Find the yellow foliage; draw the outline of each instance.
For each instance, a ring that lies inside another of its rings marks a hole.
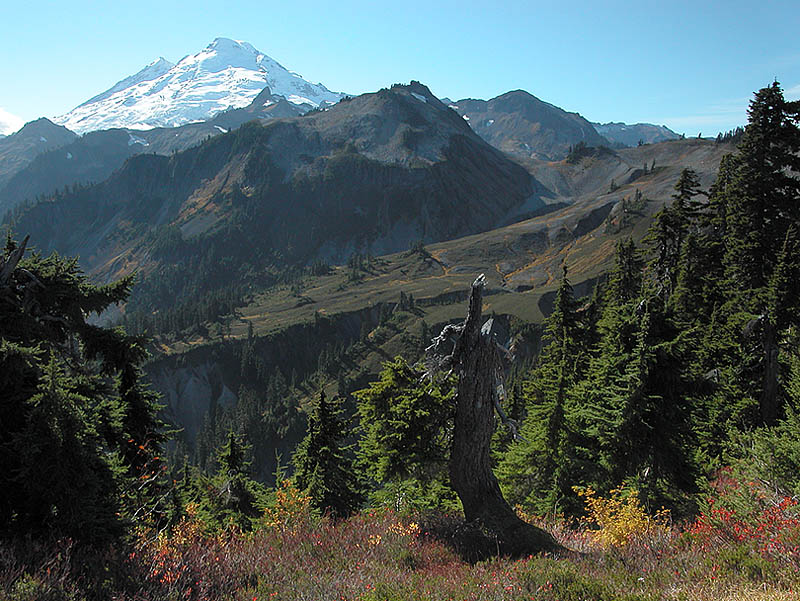
[[[418,535],[420,530],[419,525],[415,522],[411,522],[407,525],[405,525],[401,522],[397,522],[392,524],[388,527],[388,531],[399,536],[414,536]]]
[[[311,515],[310,501],[311,497],[303,494],[289,479],[284,479],[276,491],[275,502],[274,506],[266,508],[265,513],[259,525],[269,528],[293,532],[308,520]]]
[[[606,498],[600,496],[590,487],[581,489],[573,488],[584,500],[590,521],[598,526],[598,530],[592,534],[599,545],[605,548],[626,546],[633,540],[648,535],[665,534],[669,531],[670,511],[663,508],[652,516],[648,515],[639,502],[638,491],[632,488],[618,488],[610,491],[610,496]]]

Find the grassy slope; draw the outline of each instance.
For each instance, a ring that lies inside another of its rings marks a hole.
[[[278,287],[257,295],[232,320],[230,335],[235,338],[245,337],[251,322],[256,334],[272,333],[295,324],[312,322],[316,313],[330,316],[354,311],[383,302],[397,302],[400,291],[426,301],[421,313],[428,324],[440,323],[463,316],[466,289],[478,274],[485,273],[488,279],[486,310],[515,316],[526,321],[542,321],[542,298],[556,289],[564,263],[569,267],[569,277],[580,292],[589,292],[579,284],[593,281],[610,267],[616,240],[629,236],[639,239],[645,232],[651,216],[667,202],[680,172],[685,167],[692,167],[700,173],[704,189],[712,182],[720,157],[730,148],[699,140],[684,140],[620,151],[619,156],[608,160],[591,159],[578,166],[561,163],[528,165],[532,171],[539,173],[544,169],[561,174],[571,189],[552,192],[552,203],[569,202],[564,208],[495,230],[428,246],[429,257],[416,253],[399,253],[381,257],[358,281],[350,281],[348,267],[336,266],[329,275],[305,278],[300,288]],[[607,215],[611,207],[624,197],[630,197],[638,187],[649,200],[642,210],[628,216],[627,225],[615,228]],[[159,351],[168,354],[178,353],[210,341],[196,336],[190,340],[160,344]],[[609,193],[609,183],[635,174],[643,162],[651,163],[656,158],[656,169]]]

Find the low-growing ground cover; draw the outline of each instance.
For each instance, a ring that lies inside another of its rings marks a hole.
[[[593,601],[796,599],[800,588],[800,527],[797,500],[767,495],[756,483],[747,486],[743,497],[740,482],[720,477],[714,499],[693,523],[680,527],[668,524],[664,515],[649,518],[633,497],[602,498],[594,493],[585,523],[567,523],[562,520],[539,521],[574,553],[465,563],[454,550],[463,529],[456,517],[439,514],[419,516],[388,509],[370,510],[338,522],[312,515],[307,500],[288,484],[253,532],[243,532],[235,527],[209,532],[191,507],[170,534],[143,530],[127,551],[89,556],[62,540],[47,547],[31,545],[0,548],[0,600],[107,598],[137,600],[196,600],[227,599],[239,601],[279,600],[386,601],[426,600]]]

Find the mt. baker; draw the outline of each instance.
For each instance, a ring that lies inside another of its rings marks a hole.
[[[201,52],[184,57],[176,65],[160,58],[136,74],[122,80],[106,91],[92,98],[54,121],[79,134],[101,129],[116,128],[147,129],[155,127],[171,127],[207,119],[224,110],[246,106],[267,86],[276,95],[305,110],[338,102],[345,94],[332,92],[321,84],[313,84],[285,68],[247,43],[224,38],[217,38]]]

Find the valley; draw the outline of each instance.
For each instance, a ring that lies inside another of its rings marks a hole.
[[[586,137],[588,122],[518,91],[485,104],[459,101],[460,114],[436,99],[424,85],[414,82],[349,100],[308,115],[263,115],[261,105],[279,106],[268,87],[246,108],[224,113],[208,122],[164,129],[97,131],[35,158],[10,178],[2,193],[9,204],[35,191],[40,195],[70,179],[81,182],[52,199],[16,212],[15,231],[29,233],[38,249],[80,256],[82,267],[93,281],[107,282],[135,273],[138,281],[129,305],[104,317],[153,336],[149,372],[166,401],[168,419],[187,433],[184,442],[191,451],[212,406],[235,408],[242,385],[265,386],[265,381],[249,381],[232,368],[249,339],[278,340],[299,328],[314,340],[299,360],[280,361],[266,343],[260,345],[265,373],[294,371],[303,383],[290,393],[298,407],[307,407],[318,385],[335,395],[337,379],[318,371],[319,356],[327,346],[354,344],[399,309],[400,296],[414,299],[414,311],[353,356],[338,380],[349,380],[351,390],[370,382],[385,361],[402,352],[419,353],[419,344],[408,344],[423,326],[433,332],[462,316],[465,290],[479,273],[487,275],[486,311],[518,324],[539,323],[550,313],[564,266],[579,295],[588,295],[612,265],[616,242],[627,237],[642,238],[653,215],[667,203],[682,169],[693,169],[707,190],[729,145],[693,138],[594,152],[591,147],[555,161],[512,150],[534,136],[560,157]],[[497,151],[470,130],[478,123],[463,118],[467,111],[487,110],[507,137],[485,139],[500,146]],[[545,119],[531,130],[520,130],[519,119],[528,124]],[[202,303],[206,318],[188,318]],[[573,133],[559,120],[582,124]],[[321,319],[331,324],[324,335],[319,330]],[[547,128],[560,131],[557,146]],[[259,469],[268,478],[273,461]],[[279,446],[290,450],[295,441],[286,439]]]

